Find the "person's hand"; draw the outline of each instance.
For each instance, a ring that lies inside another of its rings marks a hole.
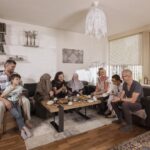
[[[2,101],[4,102],[5,106],[8,110],[12,108],[12,105],[10,101],[6,100]]]
[[[120,101],[120,98],[115,96],[114,97],[112,101],[112,102],[116,102]]]
[[[83,93],[82,89],[79,93],[81,96]]]
[[[66,88],[63,84],[62,91],[66,92],[64,91],[67,91],[67,88]]]
[[[52,91],[49,92],[51,98],[52,97],[54,96],[54,92]]]

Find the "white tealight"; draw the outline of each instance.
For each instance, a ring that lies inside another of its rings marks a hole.
[[[93,100],[96,101],[97,101],[97,99],[94,95]]]
[[[57,101],[57,98],[55,96],[54,101]]]
[[[77,98],[78,97],[81,95],[77,94]]]
[[[68,99],[68,96],[65,96],[65,99]]]

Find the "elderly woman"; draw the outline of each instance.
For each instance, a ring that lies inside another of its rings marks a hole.
[[[76,73],[74,73],[72,78],[73,79],[69,81],[67,85],[70,93],[71,95],[82,94],[84,86],[82,82],[78,79],[78,74]]]
[[[47,100],[51,98],[52,96],[53,98],[53,94],[54,94],[52,90],[52,86],[51,81],[50,82],[51,76],[48,74],[47,73],[43,74],[40,78],[40,80],[39,83],[37,85],[36,91],[35,94],[35,99],[39,101],[43,100]]]
[[[44,100],[48,100],[52,98],[54,94],[53,90],[52,92],[52,87],[51,80],[50,82],[51,76],[48,74],[47,73],[43,74],[40,78],[40,80],[37,85],[34,97],[35,101],[35,106],[36,112],[35,112],[37,116],[43,119],[44,119],[48,117],[48,113],[46,109],[41,105],[41,101]]]
[[[102,94],[107,93],[109,89],[109,83],[108,79],[109,79],[106,75],[106,70],[103,68],[99,68],[98,75],[97,84],[96,85],[96,89],[94,93],[93,92],[94,96],[96,96],[98,98],[102,96]]]

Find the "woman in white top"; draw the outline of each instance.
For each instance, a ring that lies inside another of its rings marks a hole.
[[[94,93],[93,92],[94,96],[96,96],[98,98],[102,96],[103,94],[108,92],[109,88],[109,79],[106,75],[106,70],[103,68],[99,68],[98,75],[98,79],[97,80],[96,89]]]

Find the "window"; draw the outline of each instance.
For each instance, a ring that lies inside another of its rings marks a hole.
[[[109,74],[110,78],[113,74],[117,74],[121,75],[122,70],[127,68],[131,70],[132,70],[133,74],[133,78],[138,81],[141,81],[142,77],[142,73],[141,56],[141,46],[142,48],[141,42],[142,36],[141,34],[137,34],[135,35],[134,35],[127,37],[111,41],[110,40],[109,47]]]
[[[117,74],[121,76],[122,71],[127,68],[131,70],[133,73],[133,79],[139,81],[143,80],[142,79],[142,69],[141,60],[142,62],[141,55],[141,49],[142,45],[141,43],[142,39],[142,35],[141,34],[138,34],[130,36],[115,40],[110,41],[109,44],[109,62],[110,63],[106,64],[93,63],[92,66],[87,69],[77,70],[76,73],[78,73],[79,77],[80,80],[84,80],[89,82],[90,83],[95,85],[96,84],[98,68],[103,67],[106,69],[107,75],[111,80],[112,75]]]

